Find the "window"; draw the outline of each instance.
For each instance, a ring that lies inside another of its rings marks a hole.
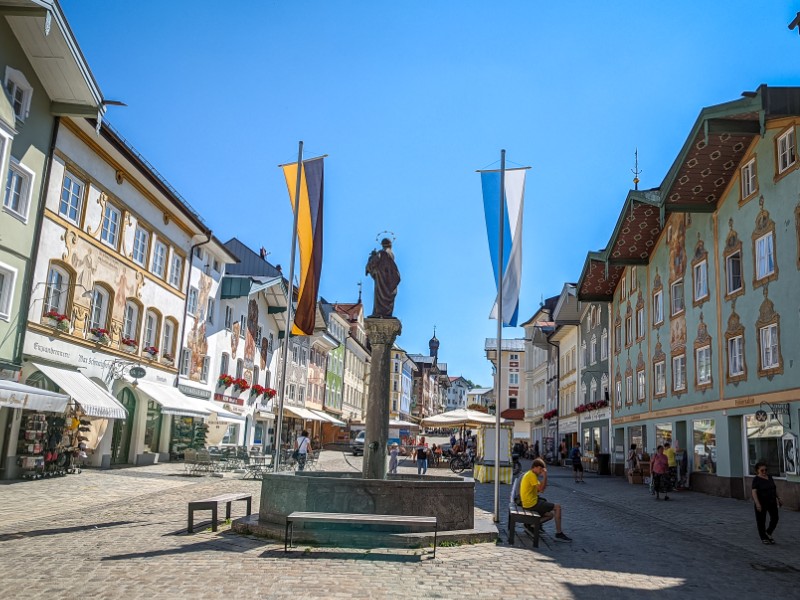
[[[200,376],[200,381],[204,383],[208,382],[208,378],[210,370],[210,366],[211,358],[208,356],[204,356],[203,358],[201,375]]]
[[[176,288],[180,288],[181,286],[183,259],[180,255],[173,251],[171,261],[169,281],[170,285]]]
[[[795,133],[793,127],[777,138],[777,142],[778,174],[783,173],[796,163],[795,138]]]
[[[133,340],[138,340],[138,322],[139,312],[138,307],[133,301],[126,301],[123,324],[123,337]]]
[[[659,290],[653,294],[653,324],[655,325],[663,322],[664,318],[663,307],[663,291]]]
[[[637,372],[637,398],[640,402],[645,400],[646,392],[646,384],[645,371],[641,370]]]
[[[11,312],[11,307],[16,278],[17,270],[12,267],[0,263],[0,319],[9,320]]]
[[[590,387],[590,401],[595,403],[598,399],[597,394],[597,384],[596,382],[593,378]]]
[[[219,261],[215,258],[213,260],[212,267],[214,271],[220,273],[221,269]]]
[[[730,294],[739,290],[742,289],[741,256],[741,252],[737,251],[726,258],[727,284],[727,293]]]
[[[254,366],[253,370],[253,374],[252,385],[255,385],[259,383],[259,377],[260,373],[259,368],[258,366]]]
[[[239,424],[230,424],[227,428],[222,440],[221,444],[235,445],[239,443]]]
[[[617,379],[616,382],[615,386],[616,390],[616,398],[617,406],[621,406],[622,394],[622,384],[621,380]]]
[[[237,379],[238,379],[243,377],[244,369],[244,363],[242,359],[238,359],[236,365],[236,373],[235,375]]]
[[[160,278],[164,278],[167,252],[167,246],[162,242],[157,240],[155,243],[151,267],[151,272]]]
[[[673,316],[684,311],[685,307],[684,302],[684,295],[683,280],[679,280],[672,284],[671,289],[671,313]]]
[[[709,293],[708,291],[707,268],[707,261],[704,260],[694,266],[694,300],[700,300],[708,297]]]
[[[305,401],[305,388],[301,386],[298,386],[298,402],[301,406],[304,405]]]
[[[632,316],[628,315],[625,320],[625,340],[626,346],[630,346],[633,342],[633,335]]]
[[[121,215],[120,211],[112,205],[107,203],[105,207],[102,224],[101,233],[101,240],[110,246],[116,249],[118,244]]]
[[[105,289],[99,286],[95,286],[92,291],[90,312],[89,317],[89,328],[106,328],[109,294]]]
[[[258,324],[256,333],[255,342],[258,350],[261,348],[261,341],[263,336],[262,333],[262,326]]]
[[[158,337],[159,319],[157,315],[152,311],[147,310],[145,318],[145,322],[143,342],[145,348],[157,347],[156,345]]]
[[[225,329],[230,331],[232,327],[233,315],[233,311],[230,306],[226,305],[225,308],[225,319],[224,323]]]
[[[627,297],[628,292],[627,290],[627,286],[626,277],[622,275],[620,287],[621,291],[621,300],[625,300]]]
[[[597,340],[595,336],[593,336],[590,343],[590,356],[591,364],[595,364],[597,361]]]
[[[68,170],[64,176],[59,207],[59,214],[68,220],[78,225],[81,217],[84,188],[84,183],[69,172]]]
[[[188,348],[184,348],[181,354],[180,371],[180,375],[185,377],[189,376],[191,360],[191,350]]]
[[[220,370],[220,375],[227,374],[229,373],[229,356],[226,352],[221,355]]]
[[[66,271],[60,267],[55,266],[51,266],[47,280],[44,304],[44,313],[54,310],[61,314],[66,314],[67,310],[67,301],[70,278]]]
[[[666,393],[665,372],[665,361],[661,361],[654,364],[654,395],[663,395]]]
[[[187,312],[189,315],[196,316],[198,301],[198,296],[199,292],[197,288],[193,287],[190,287],[188,296],[187,297]]]
[[[580,366],[581,368],[585,368],[588,363],[587,346],[585,340],[581,343],[581,348],[580,361],[581,359]]]
[[[632,294],[637,288],[637,267],[632,265],[630,273],[630,290]]]
[[[740,170],[741,192],[741,198],[744,199],[754,194],[757,190],[756,168],[755,159],[752,159],[744,165]]]
[[[213,297],[208,298],[206,319],[209,324],[213,324],[214,320],[215,301]]]
[[[622,344],[621,329],[621,325],[618,321],[615,325],[615,352],[620,352]]]
[[[239,333],[240,337],[244,338],[245,336],[246,324],[246,316],[241,314],[239,324],[240,324]]]
[[[697,381],[697,385],[707,385],[711,383],[711,349],[709,345],[696,349],[696,359]]]
[[[601,360],[605,360],[608,356],[608,337],[607,330],[604,329],[601,336]]]
[[[625,381],[626,387],[625,392],[625,396],[626,404],[629,405],[633,403],[633,379],[632,375],[626,375]]]
[[[673,375],[673,389],[677,391],[686,389],[686,362],[685,355],[680,355],[672,358]]]
[[[714,419],[701,419],[693,421],[693,470],[710,473],[712,474],[716,473],[716,446],[715,423]]]
[[[743,340],[743,336],[736,336],[728,339],[728,370],[729,376],[738,376],[744,374],[744,363]]]
[[[149,232],[145,229],[139,226],[137,226],[134,237],[134,241],[132,258],[138,265],[145,266],[147,259],[147,254],[149,243]]]
[[[303,366],[307,366],[307,352],[306,348],[302,348],[301,351],[301,363],[299,363]]]
[[[164,323],[161,349],[162,357],[169,359],[168,356],[174,356],[175,346],[174,348],[175,336],[175,325],[170,319],[166,319]]]
[[[761,362],[763,370],[772,369],[779,367],[778,342],[778,329],[775,323],[759,329],[760,338]]]
[[[644,337],[645,333],[645,317],[644,308],[642,307],[637,309],[636,314],[637,318],[636,335],[637,339]]]
[[[33,90],[33,87],[30,85],[22,72],[7,66],[5,76],[5,87],[11,101],[16,119],[24,121],[29,114]]]
[[[25,221],[27,221],[29,211],[33,182],[35,175],[31,170],[12,158],[9,165],[8,176],[6,182],[4,198],[4,208]]]
[[[770,232],[756,240],[756,279],[762,279],[772,274],[775,270],[774,257],[773,234]]]
[[[519,374],[517,373],[509,373],[509,385],[518,386],[519,384]]]

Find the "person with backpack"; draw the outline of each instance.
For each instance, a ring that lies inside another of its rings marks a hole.
[[[582,455],[579,443],[570,451],[570,458],[572,463],[573,471],[575,479],[575,483],[584,483],[583,477],[584,475],[584,471],[582,463]]]
[[[311,442],[308,436],[308,431],[303,430],[295,442],[295,455],[297,463],[297,471],[303,471],[307,460],[308,452],[312,450],[311,446]]]

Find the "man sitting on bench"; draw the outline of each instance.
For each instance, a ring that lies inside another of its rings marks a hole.
[[[520,497],[523,509],[535,511],[541,516],[541,524],[555,518],[556,531],[555,540],[567,542],[573,541],[561,529],[561,518],[562,512],[560,504],[552,504],[539,494],[547,488],[547,472],[546,463],[541,458],[533,459],[532,467],[523,477],[520,483]],[[525,528],[532,527],[526,523]]]

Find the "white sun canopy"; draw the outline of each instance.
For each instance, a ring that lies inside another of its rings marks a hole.
[[[64,413],[69,400],[69,396],[6,380],[0,380],[0,407],[4,407],[47,412]]]
[[[79,405],[83,412],[89,416],[105,418],[122,419],[127,418],[127,412],[120,402],[104,389],[78,371],[70,370],[42,364],[32,363],[34,367],[55,383],[64,392],[68,394],[75,403]]]

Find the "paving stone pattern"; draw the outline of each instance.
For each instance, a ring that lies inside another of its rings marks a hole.
[[[795,598],[800,569],[800,513],[782,511],[774,546],[763,546],[757,538],[751,503],[677,491],[669,502],[655,501],[644,486],[632,486],[622,479],[587,475],[585,484],[574,484],[569,471],[552,468],[547,498],[564,506],[564,530],[575,540],[570,544],[555,542],[552,522],[535,551],[531,539],[519,525],[516,545],[508,546],[505,528],[509,486],[501,485],[500,542],[439,548],[434,560],[429,550],[321,548],[299,548],[286,556],[280,543],[233,533],[224,525],[214,534],[200,512],[198,534],[185,534],[187,501],[226,492],[251,491],[257,512],[260,481],[241,480],[241,475],[228,473],[222,478],[183,478],[181,465],[156,465],[108,471],[89,471],[65,478],[0,485],[0,598],[60,599],[283,598],[484,598],[727,598],[753,594]],[[360,471],[361,459],[337,452],[323,452],[320,469]],[[477,484],[476,509],[488,515],[493,507],[493,484]],[[233,516],[242,514],[243,506],[236,503]],[[400,470],[416,473],[410,462]]]

